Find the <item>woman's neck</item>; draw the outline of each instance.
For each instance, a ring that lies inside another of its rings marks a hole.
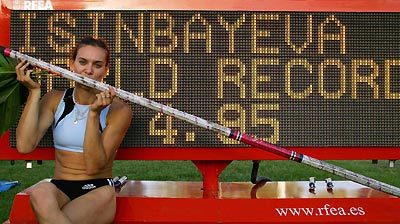
[[[92,88],[88,87],[82,87],[78,85],[75,87],[74,98],[75,102],[82,105],[88,105],[92,104],[95,100],[96,99],[96,95],[98,92],[98,91]]]

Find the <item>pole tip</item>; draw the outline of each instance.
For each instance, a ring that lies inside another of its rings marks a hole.
[[[11,49],[10,49],[6,47],[0,46],[0,53],[5,56],[8,57],[10,57]]]

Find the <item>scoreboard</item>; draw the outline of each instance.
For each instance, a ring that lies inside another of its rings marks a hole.
[[[42,60],[68,69],[69,55],[77,40],[89,35],[101,37],[108,41],[111,51],[111,65],[109,73],[104,81],[111,85],[205,119],[246,133],[268,142],[285,146],[342,147],[365,146],[391,147],[400,145],[400,14],[377,12],[314,12],[163,10],[88,10],[84,11],[66,10],[36,11],[26,10],[11,11],[11,48]],[[122,146],[138,147],[243,147],[243,144],[166,115],[132,104],[134,111],[133,121]],[[68,79],[47,77],[42,82],[43,93],[52,89],[63,89],[73,85]],[[45,147],[53,146],[49,132],[40,144]],[[10,142],[16,142],[12,129]]]

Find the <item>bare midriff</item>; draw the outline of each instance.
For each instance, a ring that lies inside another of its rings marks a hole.
[[[112,161],[104,167],[101,171],[97,173],[92,175],[88,175],[86,171],[86,167],[84,161],[83,154],[78,152],[73,152],[62,150],[55,149],[55,167],[54,172],[53,179],[72,180],[83,180],[103,178],[112,178]]]

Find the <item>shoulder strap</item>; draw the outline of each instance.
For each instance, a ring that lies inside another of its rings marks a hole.
[[[99,122],[99,130],[101,134],[103,132],[103,128],[101,124],[101,122]]]
[[[61,120],[73,110],[75,104],[73,100],[73,92],[74,88],[71,88],[67,89],[63,99],[65,103],[65,105],[64,110],[62,114],[56,123],[55,126],[56,127]]]

